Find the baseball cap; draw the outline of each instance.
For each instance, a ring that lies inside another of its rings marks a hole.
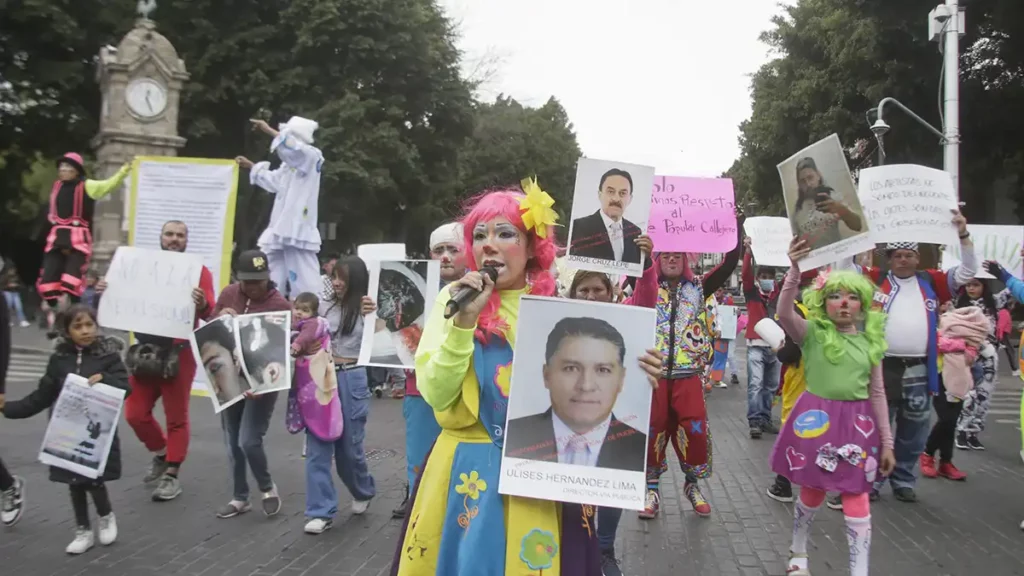
[[[270,275],[267,257],[265,253],[260,250],[254,249],[241,252],[239,256],[237,267],[236,277],[242,281],[249,281],[270,280]]]

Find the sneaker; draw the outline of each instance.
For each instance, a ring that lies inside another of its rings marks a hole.
[[[955,444],[958,449],[965,450],[969,449],[967,441],[967,432],[957,432],[955,440]]]
[[[726,389],[728,388],[728,384],[723,380],[724,381],[720,381],[715,384],[715,387],[722,389]]]
[[[732,385],[739,385],[739,380],[737,374],[732,374],[731,377],[730,381]]]
[[[900,488],[895,488],[893,491],[896,499],[902,502],[909,503],[913,503],[917,502],[917,497],[913,488],[905,487]]]
[[[163,474],[157,487],[152,494],[152,501],[169,501],[174,499],[182,493],[179,479],[168,474]]]
[[[115,542],[118,534],[118,530],[115,516],[112,512],[106,516],[101,516],[99,519],[98,539],[101,545],[108,546]]]
[[[22,517],[24,506],[25,481],[19,476],[14,476],[14,483],[11,488],[0,493],[0,519],[5,526],[14,526]]]
[[[82,554],[95,546],[95,539],[93,531],[89,528],[83,528],[79,527],[76,531],[75,539],[67,546],[65,550],[67,554],[76,555]]]
[[[684,486],[684,492],[694,509],[697,515],[705,518],[711,516],[711,506],[703,496],[698,484],[686,482]]]
[[[869,502],[875,502],[881,499],[879,490],[873,487],[872,488],[869,493]]]
[[[323,533],[332,528],[333,522],[331,519],[315,518],[307,522],[304,527],[304,532],[313,535],[318,535]]]
[[[642,519],[653,519],[657,517],[660,507],[660,494],[658,490],[654,489],[648,489],[645,502],[645,507],[643,511],[639,512],[638,517]]]
[[[410,502],[409,495],[409,491],[407,487],[405,494],[405,497],[400,505],[393,510],[392,514],[392,518],[397,519],[401,519],[405,518],[408,512],[409,502]]]
[[[1020,377],[1021,373],[1020,370],[1015,370],[1012,372],[1012,376],[1016,377]]]
[[[222,519],[232,518],[250,511],[251,509],[251,504],[247,501],[232,500],[217,511],[216,516]]]
[[[751,439],[760,439],[762,436],[762,429],[760,425],[755,423],[751,423],[749,427],[749,435]]]
[[[623,576],[623,573],[620,568],[614,553],[614,550],[602,550],[601,555],[602,555],[601,562],[602,576]]]
[[[354,499],[351,505],[351,509],[354,515],[360,515],[364,514],[367,510],[371,500],[360,501]]]
[[[282,507],[282,502],[277,490],[276,485],[273,485],[270,491],[264,493],[262,497],[262,508],[264,513],[267,517],[271,517],[279,513]]]
[[[20,327],[25,328],[30,326],[30,323],[26,320],[22,320],[19,324]]]
[[[937,473],[944,478],[954,481],[965,481],[967,478],[967,474],[961,471],[951,462],[941,462]]]
[[[808,566],[808,558],[806,554],[794,554],[792,552],[787,562],[786,576],[811,576]]]
[[[843,509],[842,497],[841,494],[834,494],[827,497],[826,502],[827,508],[838,511],[842,511]]]
[[[143,482],[147,484],[161,479],[166,473],[169,467],[165,457],[154,456],[150,464],[147,474],[143,477]]]
[[[776,478],[775,482],[767,488],[766,492],[769,497],[779,502],[786,503],[791,503],[794,501],[792,487],[788,482],[783,482]]]
[[[772,435],[778,435],[780,431],[778,426],[770,420],[766,420],[761,424],[761,428],[762,432]]]
[[[923,476],[929,478],[937,478],[939,474],[938,470],[937,470],[934,456],[922,453],[919,459],[920,468]]]
[[[975,450],[981,451],[985,450],[985,447],[980,441],[976,435],[969,435],[966,440],[967,445],[970,449]]]

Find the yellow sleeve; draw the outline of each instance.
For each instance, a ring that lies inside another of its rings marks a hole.
[[[474,351],[474,329],[462,329],[454,326],[453,319],[444,320],[444,308],[450,296],[449,290],[446,286],[440,292],[428,317],[420,340],[415,359],[417,388],[425,401],[436,411],[440,412],[448,409],[457,401],[461,393],[462,385],[470,366]]]
[[[120,185],[130,172],[131,168],[131,163],[126,163],[114,175],[107,179],[103,180],[95,180],[87,179],[85,182],[85,191],[92,199],[97,200],[106,196]]]

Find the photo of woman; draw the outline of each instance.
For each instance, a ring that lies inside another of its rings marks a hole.
[[[197,329],[193,335],[195,345],[194,352],[201,362],[206,374],[215,402],[215,410],[219,412],[242,398],[245,392],[251,389],[242,373],[240,361],[241,354],[237,351],[232,316],[223,316]]]
[[[859,202],[854,196],[853,202],[846,200],[826,183],[813,157],[804,157],[797,162],[796,173],[798,192],[793,220],[794,234],[805,239],[813,249],[833,244],[841,240],[840,223],[844,224],[850,231],[859,232],[863,229],[863,221],[859,214],[860,209]],[[849,207],[855,205],[856,212]]]

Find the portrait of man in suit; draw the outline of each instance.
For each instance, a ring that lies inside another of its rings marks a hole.
[[[643,472],[646,459],[647,438],[644,433],[617,418],[613,412],[616,401],[623,388],[626,372],[624,361],[626,349],[623,337],[615,327],[600,318],[562,318],[554,327],[547,338],[543,371],[544,386],[549,392],[551,408],[544,412],[509,420],[505,434],[506,457]]]
[[[569,254],[590,258],[639,264],[641,260],[641,253],[634,241],[643,233],[638,226],[624,218],[624,212],[633,199],[633,178],[629,172],[619,169],[611,169],[603,174],[598,184],[598,196],[601,206],[595,213],[574,220],[572,225]]]

